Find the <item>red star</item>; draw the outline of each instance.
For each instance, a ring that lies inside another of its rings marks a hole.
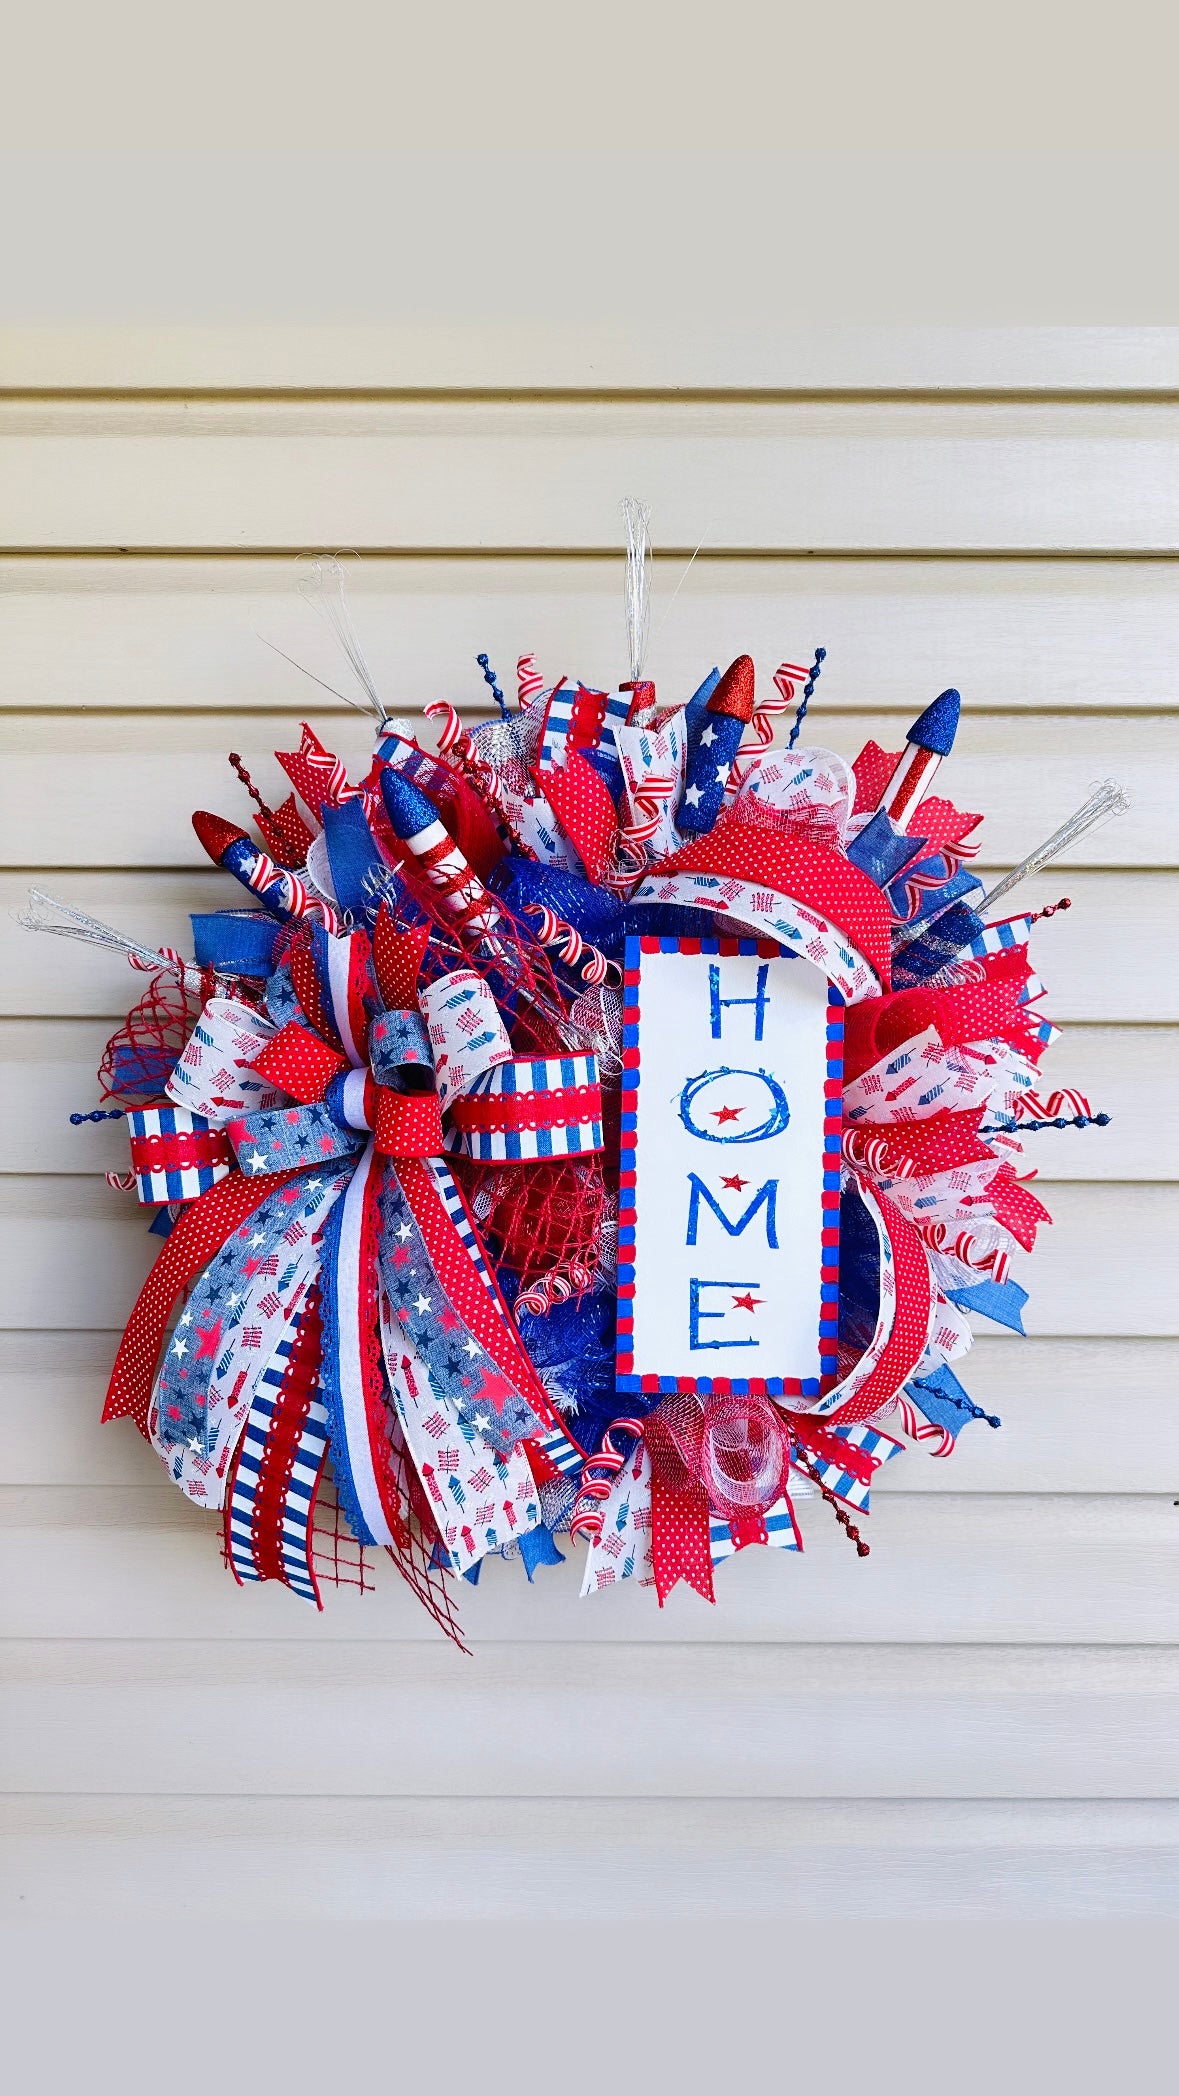
[[[503,1377],[486,1373],[476,1394],[476,1402],[491,1404],[497,1413],[501,1413],[505,1404],[517,1396],[513,1386]]]
[[[722,1185],[727,1188],[738,1191],[742,1190],[749,1183],[739,1176],[722,1176]]]
[[[454,1329],[459,1321],[453,1310],[445,1309],[439,1313],[439,1324],[444,1331],[448,1332]]]
[[[399,1268],[407,1263],[410,1256],[404,1246],[399,1246],[394,1250],[393,1257],[393,1262],[394,1266]]]
[[[763,1299],[754,1299],[751,1293],[734,1296],[733,1301],[734,1307],[753,1312]]]
[[[221,1342],[222,1328],[222,1321],[219,1316],[212,1326],[203,1330],[198,1327],[198,1342],[194,1359],[205,1357],[215,1358]]]
[[[714,1110],[711,1117],[716,1118],[719,1123],[724,1123],[738,1118],[743,1109],[726,1106],[718,1110]]]

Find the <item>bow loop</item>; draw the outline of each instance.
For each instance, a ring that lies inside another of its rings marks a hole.
[[[790,1432],[770,1400],[754,1395],[719,1394],[705,1397],[682,1393],[665,1399],[644,1424],[654,1474],[667,1491],[677,1494],[702,1489],[715,1513],[730,1519],[770,1510],[785,1490],[789,1458]]]

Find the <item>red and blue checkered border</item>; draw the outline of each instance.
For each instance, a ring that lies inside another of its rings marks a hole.
[[[638,1376],[633,1371],[633,1316],[630,1308],[636,1291],[636,1159],[634,1145],[640,1065],[640,955],[648,951],[710,956],[754,955],[768,959],[791,959],[775,941],[679,937],[629,936],[626,942],[623,995],[618,1295],[616,1386],[619,1395],[721,1394],[811,1398],[823,1395],[838,1382],[837,1342],[838,1332],[840,1163],[842,1128],[844,1001],[836,987],[829,983],[825,1098],[820,1270],[819,1377],[730,1378]]]

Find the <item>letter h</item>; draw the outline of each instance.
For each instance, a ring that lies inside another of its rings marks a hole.
[[[763,1040],[765,1015],[767,1007],[766,985],[768,976],[768,963],[764,962],[758,966],[755,996],[746,998],[722,998],[720,994],[720,967],[714,963],[710,964],[709,972],[712,1039],[722,1039],[722,1014],[724,1009],[750,1005],[756,1011],[754,1040],[759,1043]]]

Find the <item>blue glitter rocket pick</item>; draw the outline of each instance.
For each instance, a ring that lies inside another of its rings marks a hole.
[[[907,732],[906,741],[942,756],[948,755],[952,749],[959,724],[961,701],[960,693],[955,688],[948,688],[940,694],[922,713]]]
[[[417,786],[392,767],[386,767],[380,774],[381,793],[390,822],[396,836],[404,842],[429,829],[439,821],[436,811]]]

